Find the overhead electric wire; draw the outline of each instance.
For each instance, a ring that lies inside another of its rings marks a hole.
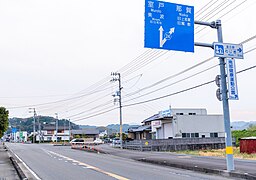
[[[153,87],[166,81],[178,76],[187,72],[207,62],[215,58],[213,57],[211,57],[195,65],[185,69],[180,72],[170,76],[159,81],[151,85],[145,87],[139,90],[129,94],[130,95],[136,94],[145,90]],[[256,35],[253,36],[241,42],[240,44],[244,44],[256,38]]]
[[[104,114],[105,114],[114,110],[118,109],[118,107],[116,107],[102,112],[100,112],[96,114],[89,116],[74,120],[72,120],[72,122],[76,122],[90,118]]]
[[[144,57],[146,58],[134,67],[129,69],[129,70],[123,72],[122,75],[124,77],[129,75],[130,74],[135,72],[143,67],[144,67],[148,64],[164,55],[169,52],[167,51],[154,51],[154,54],[148,57]]]
[[[234,10],[239,7],[247,1],[248,0],[244,0],[244,1],[232,8],[230,8],[232,9],[228,11],[222,15],[217,18],[218,19],[219,19],[225,16],[230,13]],[[203,28],[194,33],[197,34],[199,33],[208,27],[202,27]],[[211,17],[212,18],[216,15],[220,12],[221,12],[221,10],[225,9],[227,6],[224,8],[223,7],[220,11],[219,10],[217,14],[216,12],[215,15]],[[210,18],[209,18],[205,21],[208,21]]]
[[[38,104],[32,105],[23,106],[15,107],[10,107],[13,108],[21,108],[25,107],[38,106],[51,104],[68,101],[72,99],[78,99],[81,97],[72,97],[74,98],[70,98],[66,99],[53,102],[45,103]],[[100,85],[97,85],[96,88],[98,88],[100,86],[104,86],[104,84],[102,84],[101,80],[100,83],[101,81]],[[137,65],[137,66],[136,70],[140,69],[141,67]],[[128,71],[128,72],[131,73],[136,72],[133,70],[133,72],[132,71],[131,69],[130,72]],[[95,83],[95,84],[89,87],[89,88],[94,86],[94,85],[98,83]],[[150,51],[149,49],[146,53],[150,52]],[[129,66],[127,66],[126,65],[127,70],[129,67]],[[166,54],[168,52],[167,50]],[[142,54],[141,57],[143,56]],[[130,68],[131,66],[130,64]],[[105,82],[104,80],[103,82]]]
[[[201,8],[196,12],[195,13],[194,15],[196,19],[199,15],[196,14],[198,14],[202,11],[206,12],[204,11],[206,11],[213,5],[220,0],[214,0],[216,1],[211,1],[209,2]]]
[[[156,92],[164,89],[168,87],[179,83],[189,79],[203,73],[212,69],[220,65],[218,64],[213,66],[212,66],[206,69],[196,73],[192,75],[190,75],[182,79],[172,83],[164,86],[157,89],[144,94],[133,98],[131,99],[126,100],[128,101],[123,101],[125,102],[123,103],[128,102],[132,100],[140,98],[145,96]]]
[[[122,108],[133,106],[142,104],[154,101],[168,97],[176,95],[182,93],[198,88],[212,83],[216,81],[215,80],[211,80],[211,81],[206,82],[189,88],[179,91],[163,96],[151,99],[145,101],[141,101],[136,103],[133,103],[121,106],[124,107]],[[100,112],[96,114],[90,116],[84,117],[82,117],[79,119],[74,120],[73,122],[79,121],[94,117],[114,110],[118,108],[112,108],[114,109],[110,109],[103,112]],[[235,74],[239,74],[246,71],[256,68],[256,65],[249,67],[245,69],[239,71]],[[244,54],[246,54],[255,50],[256,50],[256,47],[245,52]],[[245,40],[244,42],[246,42]]]
[[[131,73],[139,69],[146,64],[145,64],[145,62],[138,64],[141,66],[135,65],[132,64],[144,57],[142,56],[148,55],[148,53],[152,52],[152,49],[150,49],[145,52],[144,52],[139,56],[136,58],[130,63],[121,68],[119,71],[125,71],[130,68],[131,70],[125,73]],[[26,107],[39,106],[54,104],[62,102],[70,101],[71,100],[75,100],[85,96],[88,96],[86,95],[80,95],[82,96],[77,96],[69,98],[56,101],[44,103],[35,104],[19,106],[9,107],[9,109],[26,108]],[[83,90],[79,92],[74,94],[79,94],[87,90],[94,89],[94,90],[99,88],[100,87],[105,86],[105,84],[108,78],[105,78],[90,86],[84,90]],[[146,62],[147,64],[153,61],[154,59],[152,61],[152,58],[150,62]],[[164,54],[168,52],[167,50]],[[133,67],[135,66],[136,68]],[[159,58],[158,56],[157,58]]]

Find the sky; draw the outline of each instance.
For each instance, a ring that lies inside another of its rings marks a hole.
[[[215,79],[220,72],[217,58],[205,61],[213,56],[213,50],[205,47],[195,47],[195,53],[187,52],[144,48],[144,38],[145,0],[113,0],[109,1],[101,0],[88,1],[80,0],[16,0],[10,1],[0,0],[0,50],[1,72],[0,105],[8,108],[10,117],[29,117],[33,115],[28,108],[35,108],[38,115],[57,117],[61,119],[66,118],[78,124],[98,125],[119,124],[119,112],[117,100],[113,95],[118,91],[118,81],[112,81],[111,71],[120,73],[122,89],[122,111],[123,123],[134,124],[139,124],[145,119],[163,110],[167,110],[170,106],[174,108],[206,108],[209,114],[222,114],[222,103],[216,97],[217,86],[213,83],[194,89],[183,92],[182,91]],[[256,35],[256,24],[254,20],[254,11],[256,4],[255,0],[221,0],[217,1],[181,0],[166,1],[168,2],[194,6],[194,19],[207,22],[211,22],[220,19],[222,24],[224,42],[238,44]],[[238,74],[237,75],[239,100],[229,100],[231,121],[251,121],[256,119],[256,100],[255,87],[256,67]],[[237,72],[256,65],[256,39],[252,39],[243,44],[244,52],[244,59],[235,59]],[[194,25],[195,42],[212,43],[217,41],[217,33],[215,28]]]

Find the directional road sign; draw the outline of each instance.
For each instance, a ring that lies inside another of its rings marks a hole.
[[[243,59],[243,46],[240,44],[233,44],[221,43],[215,42],[214,44],[213,42],[214,48],[214,56],[217,57],[230,58]]]
[[[16,133],[17,132],[17,128],[12,128],[12,133]]]
[[[226,61],[227,74],[228,82],[228,95],[230,100],[238,100],[238,92],[237,83],[236,74],[235,59],[229,58],[227,58]]]
[[[194,52],[194,7],[190,6],[159,1],[153,0],[145,0],[145,31],[144,46],[148,48],[153,48],[171,50],[191,52]]]

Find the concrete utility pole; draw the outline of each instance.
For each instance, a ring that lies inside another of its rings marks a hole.
[[[56,139],[56,144],[58,141],[58,113],[55,113],[56,117],[56,131],[55,135]]]
[[[29,111],[30,113],[33,112],[33,137],[32,142],[35,143],[35,122],[36,116],[36,112],[35,108],[29,108],[29,110],[33,110],[34,111]]]
[[[70,118],[69,120],[69,143],[71,139],[70,124]]]
[[[113,96],[119,96],[119,102],[120,118],[120,146],[121,150],[123,148],[122,133],[122,108],[121,93],[122,88],[121,85],[121,77],[120,73],[114,72],[116,73],[111,73],[112,76],[117,76],[117,78],[114,78],[110,81],[118,81],[119,83],[119,91]]]
[[[37,116],[38,129],[39,139],[39,143],[41,143],[41,127],[39,119],[39,116]]]
[[[228,92],[226,78],[227,77],[225,67],[225,58],[221,57],[219,57],[220,67],[221,91],[223,110],[224,119],[225,133],[226,153],[227,171],[229,172],[233,170],[234,170],[234,162],[233,155],[232,140],[230,124],[230,116],[228,99],[227,92]],[[222,29],[220,20],[215,21],[217,22],[212,22],[210,23],[206,22],[196,21],[193,23],[197,24],[211,27],[217,29],[218,41],[218,42],[223,43]],[[199,46],[206,47],[214,48],[212,44],[200,43],[195,42],[195,46]]]

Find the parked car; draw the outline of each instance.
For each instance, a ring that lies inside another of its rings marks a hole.
[[[98,138],[97,137],[94,141],[94,144],[103,144],[104,142],[104,141]]]
[[[93,138],[76,138],[78,139],[74,139],[70,141],[70,144],[93,144],[94,142],[93,143]]]

